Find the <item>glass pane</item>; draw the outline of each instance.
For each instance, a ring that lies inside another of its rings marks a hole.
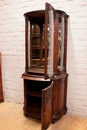
[[[31,47],[30,58],[30,66],[33,67],[37,68],[44,67],[44,58],[45,60],[44,56],[45,58],[44,53],[45,53],[44,50],[44,25],[40,25],[33,23],[31,26],[31,42],[30,49]]]
[[[47,71],[48,75],[52,75],[53,73],[53,50],[54,36],[54,23],[53,10],[50,10],[49,13],[49,18],[48,31],[48,58]]]
[[[63,60],[64,56],[64,17],[63,16],[59,19],[59,23],[58,36],[58,69],[61,71],[63,68],[63,62],[64,58]]]

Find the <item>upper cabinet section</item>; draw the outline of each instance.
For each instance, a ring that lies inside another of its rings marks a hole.
[[[43,11],[36,11],[34,12],[27,13],[23,16],[25,16],[25,45],[26,49],[25,47],[26,53],[26,72],[31,73],[35,73],[44,74],[45,60],[45,51],[44,40],[44,36],[45,20],[45,12]]]
[[[68,16],[64,11],[56,10],[49,4],[47,2],[45,5],[45,10],[36,11],[30,12],[24,14],[25,18],[25,56],[25,71],[27,74],[42,75],[46,78],[50,78],[52,76],[56,73],[64,71],[66,71],[66,61],[67,35],[67,20]]]

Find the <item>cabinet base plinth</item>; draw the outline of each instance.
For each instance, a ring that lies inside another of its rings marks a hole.
[[[27,117],[28,117],[28,114],[24,113],[24,116]]]
[[[61,112],[54,114],[53,115],[52,122],[53,124],[58,120],[64,115],[67,113],[67,107],[65,107]]]
[[[28,110],[30,109],[24,109],[23,107],[24,112],[24,116],[27,117],[29,116],[33,118],[40,119],[41,119],[41,114],[33,111]]]
[[[4,102],[4,98],[2,96],[0,99],[0,102]]]

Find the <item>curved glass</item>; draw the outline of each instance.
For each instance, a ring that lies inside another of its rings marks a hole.
[[[64,17],[62,17],[64,16],[60,17],[59,22],[58,36],[58,68],[60,71],[63,70],[63,66],[64,56],[64,27],[65,29],[64,21]]]
[[[30,40],[31,41],[27,41],[30,43],[28,47],[28,52],[30,53],[28,53],[30,58],[29,58],[28,62],[29,61],[28,65],[29,63],[29,71],[33,72],[33,68],[34,70],[34,72],[39,72],[40,69],[44,69],[45,63],[45,55],[44,40],[44,24],[31,23],[30,26],[30,30],[32,30],[28,32],[31,32],[28,37],[31,37],[29,38]]]
[[[47,73],[49,76],[53,74],[53,49],[54,45],[53,47],[54,39],[54,19],[53,10],[51,10],[47,13],[49,13],[49,17],[48,30],[48,60],[47,69]]]

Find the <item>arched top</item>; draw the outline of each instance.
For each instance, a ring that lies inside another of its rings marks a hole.
[[[36,10],[38,11],[33,11],[25,13],[24,16],[26,16],[34,18],[39,18],[37,17],[41,18],[39,17],[45,17],[45,10]],[[66,14],[67,13],[61,10],[55,10],[59,15],[63,15],[68,18],[70,16]]]

